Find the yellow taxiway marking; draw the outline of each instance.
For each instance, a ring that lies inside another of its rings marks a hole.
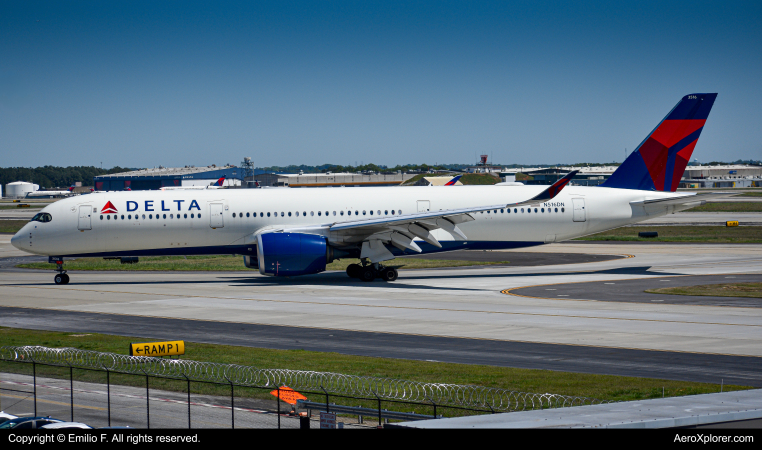
[[[105,312],[86,312],[87,314],[112,315],[130,317],[147,317],[171,320],[186,320],[191,321],[224,323],[246,325],[254,325],[291,328],[338,331],[358,333],[370,333],[390,335],[397,335],[453,339],[464,339],[480,341],[503,342],[532,344],[555,345],[571,347],[598,348],[663,352],[704,355],[738,356],[743,357],[762,358],[760,355],[755,355],[709,352],[631,347],[561,343],[523,340],[474,337],[452,336],[420,333],[381,331],[366,331],[344,328],[330,328],[299,325],[291,325],[236,321],[170,317],[166,316],[137,316],[132,314]],[[72,312],[76,311],[51,308],[31,307],[17,307],[21,309],[30,309],[51,311]]]
[[[609,303],[620,303],[620,302],[604,300],[580,299],[530,296],[522,294],[518,294],[512,291],[528,288],[548,286],[557,286],[573,284],[594,283],[604,283],[614,281],[624,281],[641,280],[657,278],[675,278],[695,276],[723,276],[728,274],[723,273],[719,274],[713,274],[693,275],[689,274],[679,275],[671,275],[659,276],[655,273],[654,277],[646,278],[618,279],[570,282],[541,284],[535,285],[530,285],[505,289],[501,291],[502,294],[519,297],[548,300],[581,301]],[[718,305],[700,305],[701,307],[724,308],[739,308],[746,309],[749,307]],[[733,276],[744,275],[758,275],[758,273],[734,273]],[[667,296],[676,294],[652,294],[655,295],[663,295]],[[694,305],[672,305],[675,306],[696,306]],[[629,303],[644,304],[640,302],[627,302]],[[709,283],[712,284],[724,284],[722,283]],[[727,297],[730,298],[741,298],[739,297]]]
[[[576,315],[520,312],[466,309],[438,308],[404,306],[378,305],[355,303],[321,302],[311,301],[282,300],[249,298],[172,294],[166,293],[152,293],[117,291],[102,291],[96,290],[63,288],[64,290],[69,291],[109,293],[131,295],[159,296],[179,298],[191,298],[233,300],[287,304],[296,304],[301,305],[310,304],[324,306],[355,307],[425,311],[440,311],[461,313],[496,314],[510,316],[528,316],[574,318],[596,320],[628,321],[637,322],[676,323],[680,324],[701,325],[739,326],[745,327],[762,328],[762,325],[752,324],[707,322],[671,320],[611,317],[600,317],[589,315]],[[61,291],[62,287],[22,286],[18,288],[53,290]],[[77,311],[66,309],[64,311],[75,312]],[[49,308],[33,308],[37,309],[51,309]]]
[[[41,399],[38,397],[36,401],[42,403],[54,404],[57,405],[70,407],[72,405],[68,402],[61,402],[49,400]],[[18,399],[28,399],[33,402],[33,396],[21,396],[9,394],[1,393],[0,394],[1,397],[6,397]],[[81,405],[75,404],[72,406],[79,408],[89,409],[103,411],[108,408]]]

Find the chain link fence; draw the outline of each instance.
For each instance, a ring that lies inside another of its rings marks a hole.
[[[234,387],[264,389],[276,389],[285,386],[301,392],[315,394],[325,398],[328,405],[329,397],[371,400],[380,403],[434,406],[434,417],[437,409],[454,408],[484,413],[504,412],[565,407],[597,404],[606,402],[594,398],[571,396],[547,393],[542,394],[479,386],[438,383],[428,383],[388,378],[349,375],[336,373],[281,369],[267,369],[248,366],[116,354],[70,348],[50,348],[39,346],[1,346],[0,351],[0,361],[26,363],[75,369],[103,371],[107,374],[124,374],[145,377],[147,387],[148,377],[182,381],[187,384],[190,393],[190,382],[196,382],[230,386],[231,393]]]

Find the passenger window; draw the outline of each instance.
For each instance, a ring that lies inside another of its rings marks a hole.
[[[170,219],[174,218],[172,213],[171,215],[170,213]]]
[[[370,214],[371,215],[373,215],[373,211],[371,209]]]
[[[191,215],[191,218],[194,218],[195,217],[193,212]]]
[[[328,210],[327,212],[326,210],[325,215],[328,216],[329,214]]]
[[[521,208],[521,212],[524,213],[524,208]]]
[[[379,209],[377,212],[377,215],[381,215],[381,211]]]
[[[166,214],[163,214],[163,218],[166,219]]]
[[[201,218],[201,214],[199,212],[198,217],[199,218]]]
[[[518,212],[516,207],[515,209],[514,207],[514,213],[517,213]],[[522,211],[523,213],[523,208]]]
[[[537,213],[538,211],[538,209],[536,208],[534,208],[534,212]]]
[[[394,209],[393,211],[392,209],[391,214],[394,215],[395,213]]]
[[[314,216],[314,211],[311,211],[310,214],[312,216]]]
[[[359,215],[359,210],[356,210],[355,213],[355,215]]]
[[[501,209],[500,212],[501,214],[504,213],[504,209]]]
[[[543,208],[541,208],[541,212],[544,213],[545,211],[545,209]]]
[[[124,220],[124,215],[121,215],[121,219]]]
[[[337,215],[336,211],[333,211],[333,215],[336,216]]]
[[[110,221],[110,217],[112,216],[108,215],[106,216],[108,221],[109,219]]]
[[[305,210],[303,213],[303,216],[307,216],[307,214]]]
[[[402,211],[400,210],[398,210],[398,214],[401,215],[402,213]]]
[[[556,207],[554,212],[558,213],[556,212],[558,212],[558,207],[557,209]]]
[[[565,213],[565,209],[563,206],[561,209],[562,214],[564,211]]]
[[[236,213],[234,213],[231,215],[235,218],[236,217]]]
[[[388,210],[385,210],[384,213],[384,215],[388,215]]]
[[[187,213],[183,215],[183,218],[187,219],[188,215],[187,217]]]
[[[340,211],[340,215],[343,216],[344,215],[344,211]]]
[[[143,214],[142,217],[144,220],[146,218],[145,214]]]
[[[271,215],[271,214],[269,211],[267,214],[267,217],[270,217]]]
[[[103,220],[103,215],[100,215],[100,220]]]
[[[288,212],[288,216],[291,217],[292,215],[292,213],[290,212]]]
[[[296,213],[295,213],[297,217],[299,217],[299,213],[297,210]]]
[[[366,211],[364,209],[363,211],[363,215],[366,215]]]
[[[322,214],[322,212],[320,211],[318,211],[318,216],[321,216]]]

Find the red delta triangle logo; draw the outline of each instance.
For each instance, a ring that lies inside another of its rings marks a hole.
[[[118,211],[110,201],[108,201],[101,211],[101,214],[117,213]]]

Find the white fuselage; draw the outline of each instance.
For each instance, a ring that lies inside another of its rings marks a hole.
[[[13,246],[31,253],[55,256],[100,256],[220,254],[250,254],[256,245],[256,234],[281,227],[313,227],[322,225],[394,215],[520,202],[541,192],[545,186],[448,186],[444,187],[395,187],[308,189],[237,189],[99,192],[60,200],[44,208],[41,212],[51,214],[48,222],[30,221],[12,239]],[[508,210],[504,208],[471,214],[476,219],[459,225],[467,241],[439,228],[432,232],[443,248],[421,245],[424,252],[472,248],[487,249],[516,248],[570,239],[641,221],[675,211],[675,207],[657,207],[650,209],[629,204],[633,202],[676,196],[671,193],[592,187],[568,186],[550,202]],[[324,231],[329,243],[338,248],[356,247],[366,236],[341,235]]]

